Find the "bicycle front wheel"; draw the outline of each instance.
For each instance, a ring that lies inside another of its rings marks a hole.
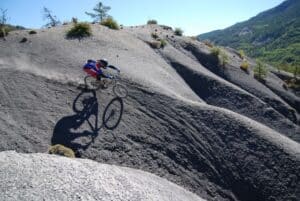
[[[113,90],[114,94],[118,97],[123,98],[127,97],[128,93],[127,89],[124,85],[117,83],[116,83],[113,88]]]
[[[103,119],[103,124],[106,128],[111,130],[117,127],[120,122],[123,112],[123,101],[121,98],[117,97],[111,100],[111,101],[106,107],[103,114],[102,121]]]

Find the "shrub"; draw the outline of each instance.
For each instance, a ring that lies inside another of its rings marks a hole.
[[[108,17],[110,18],[104,19],[103,22],[102,20],[100,24],[104,26],[109,27],[111,29],[118,30],[120,29],[118,24],[112,17]]]
[[[183,34],[183,30],[180,28],[175,28],[174,34],[178,36],[182,36]]]
[[[11,30],[9,27],[5,26],[1,26],[0,29],[0,38],[7,36],[8,34]]]
[[[267,72],[268,72],[266,67],[264,63],[259,60],[257,60],[256,63],[256,65],[254,69],[253,68],[254,72],[254,77],[260,81],[263,81],[265,78],[267,74]]]
[[[229,61],[229,58],[227,54],[223,51],[222,50],[219,56],[219,64],[223,67],[225,67],[226,63],[227,65]]]
[[[160,47],[163,48],[167,45],[167,41],[163,39],[160,39]]]
[[[214,47],[210,49],[210,54],[217,57],[220,55],[221,49],[217,47]]]
[[[213,44],[208,40],[204,40],[206,41],[203,41],[205,45],[211,48],[213,48]]]
[[[54,154],[67,157],[74,158],[75,158],[75,154],[73,150],[64,146],[60,144],[56,144],[56,145],[51,146],[48,151],[49,154]]]
[[[226,64],[228,63],[229,59],[226,53],[223,51],[218,47],[213,47],[212,49],[211,47],[210,53],[212,56],[216,58],[220,66],[225,67]]]
[[[24,43],[27,42],[28,39],[25,37],[23,37],[20,41],[20,43]]]
[[[78,23],[78,19],[76,17],[72,17],[72,22],[73,24],[77,24]]]
[[[172,27],[164,25],[160,25],[160,27],[161,27],[165,30],[172,30]]]
[[[158,37],[159,36],[155,33],[153,33],[151,34],[152,38],[157,39]]]
[[[148,24],[157,24],[157,21],[153,19],[152,20],[148,20],[147,23]]]
[[[240,66],[241,69],[247,72],[248,72],[249,66],[249,64],[247,60],[243,60],[243,61]]]
[[[69,38],[81,38],[91,36],[92,34],[91,28],[89,24],[87,23],[76,23],[78,24],[74,24],[74,26],[68,31],[66,35],[68,39]]]
[[[197,41],[198,40],[196,36],[190,36],[189,38],[192,40]]]
[[[37,32],[33,30],[29,31],[29,34],[37,34]]]
[[[239,50],[239,54],[238,54],[241,59],[244,59],[245,58],[245,54],[243,50]]]
[[[293,89],[298,90],[300,89],[300,80],[296,78],[293,78],[285,81],[288,87]]]

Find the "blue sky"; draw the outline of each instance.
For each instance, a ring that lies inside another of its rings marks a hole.
[[[283,2],[285,0],[168,0],[101,0],[102,3],[111,7],[109,14],[115,18],[119,24],[126,26],[130,26],[146,24],[149,19],[156,19],[159,24],[164,24],[173,27],[179,27],[183,29],[185,35],[196,35],[218,29],[222,29],[234,24],[248,19],[263,11],[271,8]],[[44,6],[51,10],[58,18],[61,22],[68,21],[73,17],[77,17],[81,21],[93,21],[85,13],[85,11],[91,11],[99,1],[97,0],[0,0],[0,8],[7,9],[7,15],[9,19],[8,23],[15,25],[19,25],[31,28],[40,28],[47,22],[43,20],[42,14],[42,10]]]

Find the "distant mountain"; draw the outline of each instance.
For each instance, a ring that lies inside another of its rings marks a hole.
[[[286,0],[281,4],[274,8],[261,13],[247,21],[241,22],[223,30],[217,30],[197,36],[199,40],[209,40],[217,45],[228,46],[238,49],[242,49],[250,56],[259,58],[274,65],[276,65],[287,68],[293,66],[300,65],[300,11],[300,0]]]

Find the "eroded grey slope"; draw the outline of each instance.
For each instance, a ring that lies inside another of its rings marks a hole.
[[[140,30],[111,31],[102,27],[93,27],[98,31],[94,37],[80,41],[63,39],[63,28],[52,29],[39,33],[24,44],[19,44],[17,39],[20,35],[13,35],[0,45],[7,45],[7,49],[1,49],[0,72],[0,133],[0,150],[16,150],[22,152],[45,152],[49,145],[59,143],[72,148],[78,156],[112,164],[128,166],[148,171],[174,182],[209,200],[296,200],[299,195],[299,144],[293,140],[299,136],[299,127],[253,92],[249,92],[239,84],[233,84],[198,62],[194,54],[183,50],[181,44],[173,38],[175,42],[164,50],[154,51],[144,41],[148,31]],[[115,98],[110,89],[95,92],[87,91],[80,87],[84,75],[81,71],[81,64],[85,57],[97,58],[99,51],[122,68],[122,78],[129,91],[129,97],[121,101],[124,105],[121,121],[114,130],[108,130],[103,127],[102,116],[106,107]],[[82,111],[74,110],[74,104],[82,107],[83,103],[87,106]],[[138,31],[138,37],[130,32]],[[281,105],[289,105],[279,99]],[[277,98],[269,91],[269,96]],[[22,35],[27,32],[16,32]],[[267,113],[271,115],[260,116]]]
[[[100,200],[107,201],[111,200],[134,201],[150,201],[154,200],[171,201],[180,201],[184,200],[197,201],[204,201],[201,198],[166,180],[145,172],[128,168],[102,164],[88,160],[76,159],[69,159],[64,157],[52,156],[44,154],[21,154],[14,152],[0,152],[0,174],[1,182],[0,187],[1,199],[8,201],[35,200]]]

